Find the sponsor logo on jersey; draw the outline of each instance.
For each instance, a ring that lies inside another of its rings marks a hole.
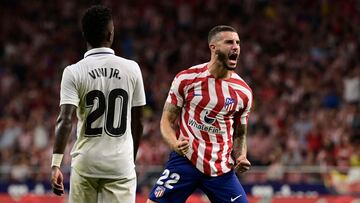
[[[158,198],[162,197],[163,196],[166,189],[164,188],[166,187],[161,186],[157,186],[154,192],[155,197]]]
[[[222,131],[221,130],[221,129],[211,125],[207,125],[198,123],[198,122],[193,119],[189,119],[188,124],[190,126],[196,128],[201,131],[204,131],[209,133],[218,134],[223,134],[226,132]]]
[[[235,99],[231,98],[226,98],[224,106],[227,111],[229,111],[234,107],[235,103]]]

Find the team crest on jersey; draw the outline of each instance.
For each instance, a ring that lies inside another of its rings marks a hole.
[[[154,192],[155,197],[158,198],[162,197],[163,196],[166,189],[165,187],[161,186],[157,186]]]
[[[234,107],[235,103],[235,99],[231,98],[226,98],[224,107],[225,107],[226,110],[229,111]]]

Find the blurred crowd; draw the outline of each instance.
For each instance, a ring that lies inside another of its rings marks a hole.
[[[339,166],[344,167],[360,165],[360,2],[355,0],[305,0],[301,1],[289,0],[228,0],[224,1],[210,0],[127,0],[123,1],[110,0],[101,2],[113,10],[115,29],[115,39],[113,47],[117,55],[137,61],[142,70],[147,98],[147,106],[145,112],[144,134],[136,162],[145,174],[147,165],[161,165],[167,160],[169,149],[162,140],[159,130],[159,121],[163,105],[171,82],[176,73],[193,65],[206,62],[211,58],[207,43],[207,33],[214,25],[225,24],[235,27],[239,32],[241,43],[241,53],[237,72],[250,86],[254,94],[254,104],[249,120],[248,143],[248,156],[253,166],[268,166],[267,180],[284,180],[282,169],[287,166]],[[89,1],[2,0],[0,7],[0,181],[48,180],[54,135],[54,126],[59,107],[59,87],[63,68],[81,59],[87,50],[78,25],[83,11],[95,2]],[[70,163],[69,151],[76,137],[74,128],[63,164],[66,169]],[[256,176],[250,176],[249,181],[256,181]]]

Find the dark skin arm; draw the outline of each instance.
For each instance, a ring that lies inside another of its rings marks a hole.
[[[246,137],[247,131],[247,125],[241,124],[236,125],[236,126],[233,138],[233,157],[234,155],[236,161],[235,165],[235,169],[236,167],[240,173],[244,172],[250,169],[251,163],[246,159],[247,153]]]
[[[140,142],[141,137],[143,133],[143,126],[142,122],[143,116],[143,106],[135,106],[137,107],[132,107],[131,114],[131,128],[133,140],[134,156],[134,162],[136,159],[136,157]]]
[[[74,113],[76,109],[76,106],[69,104],[65,104],[60,106],[60,112],[56,122],[55,131],[55,141],[53,151],[53,153],[59,154],[63,154],[65,150],[70,134],[72,127],[72,118]],[[53,191],[56,195],[60,195],[64,194],[63,176],[62,173],[58,167],[54,166],[52,167],[51,176],[51,183],[53,190]]]

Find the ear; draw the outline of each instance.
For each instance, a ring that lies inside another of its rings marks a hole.
[[[106,41],[111,42],[112,40],[113,33],[109,30],[107,33],[106,37]]]
[[[214,44],[209,44],[209,47],[211,51],[215,51],[216,47]]]
[[[106,37],[106,41],[110,42],[110,44],[112,44],[114,36],[114,28],[113,21],[111,20],[108,25],[108,27]]]

